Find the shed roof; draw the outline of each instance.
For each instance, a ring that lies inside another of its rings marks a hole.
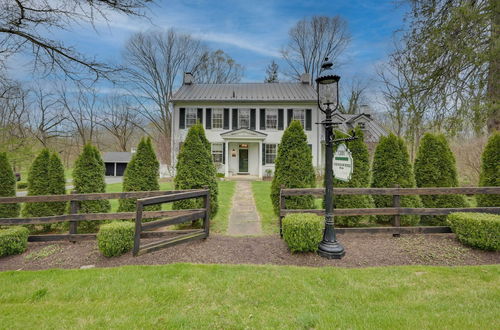
[[[120,163],[129,163],[132,157],[132,153],[128,152],[105,152],[102,157],[104,162],[108,162],[115,163],[115,162]]]
[[[198,84],[182,85],[172,97],[172,101],[265,101],[308,101],[315,102],[317,99],[317,93],[311,85],[302,83],[234,83],[230,84]]]

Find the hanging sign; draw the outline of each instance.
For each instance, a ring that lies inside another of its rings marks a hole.
[[[350,151],[343,142],[338,147],[333,157],[333,174],[336,179],[343,181],[349,181],[353,172],[353,159]]]

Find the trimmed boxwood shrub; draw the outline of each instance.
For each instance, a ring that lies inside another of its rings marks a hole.
[[[293,252],[299,252],[316,251],[322,239],[324,226],[324,218],[314,214],[302,213],[298,213],[296,214],[290,214],[283,218],[282,226],[283,230],[283,237],[289,248]]]
[[[279,215],[280,190],[282,185],[286,188],[314,188],[316,184],[315,179],[315,173],[312,162],[312,153],[307,141],[307,137],[300,122],[298,121],[292,121],[290,125],[284,132],[279,145],[275,162],[275,170],[271,188],[271,198],[275,214]],[[315,209],[314,196],[290,196],[286,198],[286,205],[288,209]]]
[[[490,137],[482,155],[482,161],[479,186],[500,186],[500,132],[497,131]],[[483,195],[485,194],[476,196],[478,207],[495,207],[500,205],[500,194]]]
[[[371,187],[376,188],[391,188],[398,183],[401,188],[412,188],[416,185],[412,167],[407,149],[403,139],[391,133],[387,136],[382,136],[376,148],[374,156]],[[373,199],[377,208],[384,208],[393,206],[392,196],[382,195],[373,195]],[[422,206],[419,196],[401,196],[401,206],[413,208]],[[419,223],[420,217],[411,215],[405,215],[400,217],[402,226],[415,225]],[[376,217],[378,223],[388,223],[392,220],[392,216],[380,215]]]
[[[0,155],[0,197],[12,197],[16,195],[16,179],[11,165],[7,157],[6,153],[2,152]],[[0,218],[5,218],[18,217],[20,209],[20,205],[17,203],[10,204],[0,204]]]
[[[15,226],[0,230],[0,257],[5,256],[22,253],[26,250],[29,233],[29,231],[26,227]]]
[[[444,135],[438,134],[426,133],[421,140],[415,162],[415,176],[417,187],[458,187],[458,178],[455,158]],[[424,207],[429,208],[455,208],[467,207],[467,203],[463,195],[420,195]],[[422,222],[426,224],[437,225],[444,225],[446,222],[446,216],[422,216]]]
[[[137,152],[134,154],[125,171],[123,185],[123,192],[138,191],[152,191],[159,190],[160,186],[158,181],[159,177],[159,164],[150,138],[142,138],[137,148]],[[132,212],[136,210],[136,199],[119,199],[119,205],[118,212]],[[159,204],[145,207],[145,210],[152,211],[161,210],[161,205]]]
[[[500,215],[480,213],[463,213],[453,213],[449,215],[447,220],[452,230],[457,236],[458,239],[463,243],[470,246],[485,250],[500,251]]]
[[[97,237],[98,248],[104,256],[108,257],[119,256],[129,251],[133,248],[133,244],[135,227],[135,223],[124,221],[122,222],[112,222],[107,224],[101,225]]]

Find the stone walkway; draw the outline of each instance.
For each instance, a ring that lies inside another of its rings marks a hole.
[[[231,213],[229,219],[228,235],[257,235],[262,234],[260,218],[257,211],[251,187],[251,182],[247,181],[236,181],[236,190],[233,197]]]

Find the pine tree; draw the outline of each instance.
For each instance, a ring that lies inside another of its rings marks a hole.
[[[31,165],[28,175],[28,187],[27,192],[28,196],[43,195],[50,195],[51,193],[50,177],[49,173],[50,153],[48,149],[42,149]],[[53,215],[52,206],[50,202],[32,202],[24,204],[23,215],[27,217],[36,217],[49,216]]]
[[[210,149],[210,145],[206,139],[202,125],[196,124],[190,128],[177,159],[176,171],[176,175],[174,179],[176,190],[191,189],[198,189],[206,187],[210,190],[211,204],[211,216],[214,217],[218,210],[218,188],[216,174],[216,170],[212,160]],[[173,209],[182,209],[203,208],[202,199],[190,199],[173,203]]]
[[[408,188],[415,187],[415,180],[407,149],[403,139],[391,134],[381,137],[375,151],[373,164],[371,188],[390,188],[397,184],[403,188]],[[419,196],[401,196],[401,207],[421,207],[421,202]],[[392,207],[392,197],[385,195],[373,195],[376,208]],[[401,216],[401,225],[416,225],[419,221],[419,216]],[[391,222],[392,216],[377,216],[377,222],[384,223]]]
[[[82,152],[76,160],[73,175],[74,191],[78,193],[102,193],[106,192],[105,173],[105,167],[99,152],[97,148],[90,144],[84,145],[84,147]],[[89,201],[81,201],[79,204],[79,213],[108,213],[111,207],[109,200],[93,200]],[[95,232],[98,228],[100,221],[83,221],[79,223],[79,231],[86,232]]]
[[[417,187],[458,187],[458,179],[455,158],[444,135],[438,135],[430,133],[426,133],[420,142],[420,144],[415,162],[415,176]],[[467,203],[463,195],[421,195],[422,205],[427,208],[437,208],[466,207]],[[422,222],[427,224],[444,225],[446,222],[446,216],[422,216]]]
[[[0,155],[0,197],[16,197],[16,179],[11,165],[5,152],[1,152]],[[0,218],[14,218],[19,216],[20,209],[20,205],[16,203],[10,204],[0,204]]]
[[[266,83],[275,83],[279,82],[278,73],[278,65],[274,60],[268,66],[267,65],[266,72],[267,75],[264,81]]]
[[[277,156],[275,162],[275,171],[271,189],[271,198],[274,210],[277,215],[279,214],[279,208],[280,190],[282,185],[286,188],[312,188],[316,186],[314,169],[312,163],[312,153],[307,142],[307,137],[299,121],[292,121],[290,125],[284,132],[279,145]],[[313,196],[291,196],[286,198],[286,206],[290,209],[314,209],[314,200]]]
[[[55,195],[66,194],[66,190],[65,185],[66,185],[65,178],[64,167],[60,158],[58,154],[54,152],[50,157],[49,162],[49,183],[50,181],[49,193]],[[53,215],[60,215],[65,213],[67,206],[67,202],[51,202],[51,204]]]
[[[158,180],[159,178],[159,164],[150,138],[142,138],[139,144],[136,152],[127,166],[124,176],[123,187],[123,192],[134,191],[150,191],[159,190],[160,188]],[[130,212],[136,210],[136,199],[120,199],[118,212]],[[161,204],[146,207],[145,210],[161,210]]]
[[[356,128],[355,132],[358,139],[348,143],[348,147],[351,152],[353,159],[353,163],[354,169],[350,181],[346,182],[334,179],[334,187],[344,187],[357,188],[368,187],[370,183],[370,164],[368,148],[364,142],[364,137],[363,132],[360,128]],[[344,208],[373,208],[374,206],[373,198],[369,195],[334,195],[334,202],[335,208],[343,209]],[[363,222],[369,222],[372,218],[369,216],[339,216],[335,217],[335,224],[345,226],[355,226]],[[338,131],[335,133],[338,138],[347,137],[347,135]]]
[[[500,186],[500,133],[498,131],[491,135],[486,145],[482,155],[482,161],[479,185],[482,186]],[[496,207],[500,206],[500,195],[496,194],[492,194],[490,195],[478,195],[476,196],[478,207]]]

